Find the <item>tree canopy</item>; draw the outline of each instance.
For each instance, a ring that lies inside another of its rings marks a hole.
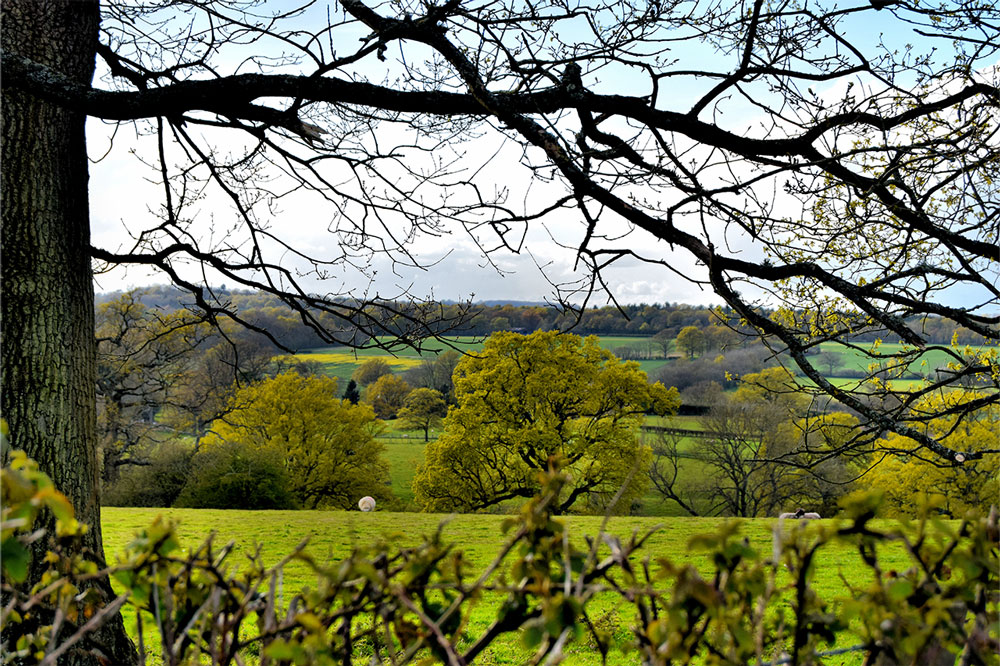
[[[351,379],[361,386],[366,386],[373,383],[383,376],[392,374],[392,370],[388,362],[380,358],[373,358],[367,360],[358,367],[352,374]]]
[[[686,326],[678,334],[676,340],[676,345],[678,349],[685,352],[689,358],[693,358],[697,355],[704,351],[706,344],[705,334],[698,327],[692,326]]]
[[[916,442],[895,435],[880,441],[876,452],[886,458],[868,472],[863,481],[868,487],[885,492],[884,508],[889,516],[912,516],[918,514],[922,503],[932,502],[937,510],[950,517],[963,518],[969,510],[987,511],[1000,495],[1000,480],[996,466],[978,459],[959,466],[942,466],[932,457],[926,456]],[[925,427],[934,435],[960,449],[979,450],[993,446],[1000,435],[1000,413],[995,407],[976,411],[976,418],[960,420],[954,416],[941,416],[931,419]],[[976,399],[975,393],[955,391],[944,396],[926,399],[913,407],[918,412],[937,414],[945,407]]]
[[[403,428],[423,431],[425,442],[429,440],[429,430],[441,424],[443,418],[447,412],[447,405],[443,395],[440,391],[429,388],[418,388],[411,391],[405,398],[403,407],[397,412]]]
[[[289,372],[239,390],[233,398],[233,409],[226,417],[213,425],[213,437],[206,442],[206,449],[228,442],[276,450],[283,459],[292,485],[292,491],[299,503],[306,508],[326,507],[349,508],[365,495],[387,500],[387,467],[381,457],[384,447],[374,439],[380,426],[371,408],[364,404],[355,405],[337,398],[336,381],[327,377],[305,377]]]
[[[846,388],[823,379],[807,352],[819,345],[873,330],[904,348],[864,350],[896,367],[919,359],[927,344],[913,317],[939,315],[996,342],[1000,320],[989,304],[996,298],[997,88],[998,9],[972,2],[953,9],[898,2],[803,10],[758,2],[709,12],[696,3],[653,4],[641,13],[618,1],[565,9],[560,2],[517,6],[503,1],[374,7],[360,0],[342,0],[338,17],[318,15],[308,6],[279,8],[221,0],[208,3],[105,7],[83,52],[98,55],[97,82],[73,78],[56,63],[13,42],[5,50],[5,86],[17,94],[112,122],[139,122],[155,134],[160,150],[152,165],[162,180],[164,205],[132,249],[88,248],[98,262],[152,266],[189,291],[194,301],[211,314],[240,318],[210,286],[179,274],[182,261],[201,262],[232,285],[259,286],[280,296],[331,342],[346,335],[318,314],[413,339],[435,316],[414,306],[395,307],[387,318],[355,297],[315,297],[275,255],[289,252],[318,273],[357,265],[385,252],[402,266],[421,263],[404,241],[466,228],[485,251],[521,250],[525,226],[573,215],[581,231],[556,240],[576,248],[582,272],[578,283],[553,285],[568,304],[608,286],[603,276],[618,263],[645,262],[667,270],[692,260],[704,269],[677,273],[714,291],[740,318],[790,353],[814,386],[864,415],[873,428],[894,430],[952,461],[957,454],[911,423],[905,409],[875,408],[865,394],[891,387]],[[287,187],[310,191],[330,204],[342,252],[326,257],[284,244],[271,226],[266,201]],[[235,228],[248,244],[212,241],[195,232],[196,194],[214,189],[230,200]],[[969,410],[996,400],[995,353],[948,349],[955,364],[934,384],[973,379],[986,385]],[[493,159],[509,164],[512,184],[536,177],[556,183],[522,199],[491,180]],[[229,53],[247,42],[255,47],[237,72],[227,67]],[[865,38],[871,13],[888,36],[880,43]],[[226,142],[241,155],[223,159],[211,142]],[[463,150],[471,133],[491,150]],[[779,316],[762,316],[759,305],[784,306]],[[521,159],[511,164],[503,144],[513,144]],[[32,28],[43,32],[48,25],[41,16]],[[267,172],[267,189],[254,185]]]
[[[457,405],[449,411],[440,438],[426,446],[425,461],[414,480],[415,496],[429,510],[480,510],[512,499],[531,497],[539,489],[539,475],[557,461],[571,478],[558,502],[561,511],[576,508],[602,511],[620,488],[624,490],[615,510],[628,512],[631,502],[643,491],[650,452],[637,436],[638,425],[646,412],[662,414],[674,411],[680,405],[676,390],[650,384],[636,362],[621,361],[598,346],[597,338],[538,331],[528,336],[511,333],[496,333],[487,340],[481,353],[463,358],[456,367],[455,390]]]
[[[391,419],[396,418],[398,411],[403,408],[406,398],[412,390],[409,384],[403,379],[392,374],[387,374],[381,376],[373,383],[366,388],[363,394],[363,401],[370,405],[378,417],[384,419]]]

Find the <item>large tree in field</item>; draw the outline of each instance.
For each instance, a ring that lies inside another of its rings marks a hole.
[[[301,506],[311,509],[321,507],[351,508],[362,496],[371,495],[380,500],[388,500],[386,462],[381,458],[385,446],[374,438],[382,427],[371,407],[339,399],[336,380],[325,376],[302,377],[294,372],[288,372],[241,389],[233,396],[231,412],[212,426],[213,434],[206,439],[205,450],[210,450],[225,443],[241,444],[251,449],[272,449],[284,463],[291,480],[291,489]]]
[[[557,503],[558,509],[606,510],[613,496],[622,493],[614,510],[625,513],[642,492],[651,453],[638,436],[638,427],[646,413],[669,414],[680,406],[677,391],[657,383],[651,386],[635,361],[621,361],[598,345],[597,338],[539,331],[527,336],[502,332],[492,334],[480,354],[462,359],[455,370],[456,406],[449,410],[441,437],[425,447],[426,464],[419,469],[414,481],[415,496],[427,510],[481,510],[510,500],[530,498],[540,490],[540,475],[558,462],[572,477]]]
[[[997,342],[998,114],[997,59],[1000,13],[991,2],[971,0],[939,6],[912,2],[852,2],[834,7],[758,2],[686,3],[465,1],[311,4],[217,0],[141,3],[89,0],[3,0],[2,236],[2,408],[17,444],[42,463],[92,526],[88,546],[100,552],[95,423],[92,262],[150,266],[183,288],[210,320],[240,316],[209,283],[256,286],[279,295],[327,341],[357,342],[384,332],[411,342],[446,327],[451,312],[398,298],[375,309],[367,295],[316,289],[298,278],[348,266],[364,271],[373,255],[386,254],[401,268],[420,262],[406,242],[450,232],[467,233],[486,252],[522,251],[524,229],[576,220],[579,226],[554,240],[576,250],[580,281],[555,284],[559,296],[578,305],[603,288],[614,264],[643,262],[711,289],[774,346],[787,350],[815,390],[826,392],[861,415],[869,433],[897,432],[944,465],[997,455],[997,447],[960,451],[922,425],[937,416],[910,408],[924,396],[961,381],[972,386],[976,397],[946,410],[960,420],[999,400],[996,354],[942,347],[952,362],[935,381],[899,392],[890,382],[833,385],[817,371],[808,352],[829,341],[849,345],[895,373],[927,351],[922,329],[941,317],[991,345]],[[134,162],[162,184],[162,197],[149,218],[128,220],[135,243],[123,249],[92,246],[89,218],[86,117],[134,126],[153,146]],[[301,193],[333,236],[326,256],[290,246],[271,225],[275,199]],[[214,196],[227,200],[231,215],[218,234],[200,228],[200,206]],[[861,433],[855,446],[872,448],[875,437]],[[185,272],[185,263],[205,266],[204,274]]]

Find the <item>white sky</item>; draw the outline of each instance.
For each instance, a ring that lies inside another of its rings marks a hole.
[[[495,254],[491,266],[465,231],[455,229],[449,236],[418,239],[412,247],[421,263],[432,267],[421,270],[376,259],[363,272],[347,267],[326,283],[306,280],[317,293],[365,290],[389,298],[403,290],[440,299],[512,300],[539,301],[551,298],[552,288],[536,267],[543,264],[548,281],[568,283],[580,277],[573,269],[576,254],[568,247],[560,248],[552,239],[570,247],[583,231],[577,216],[549,220],[544,227],[532,224],[526,235],[522,252]],[[141,164],[136,155],[152,158],[155,146],[147,139],[136,138],[133,125],[122,125],[112,141],[110,134],[114,127],[92,119],[87,126],[91,160],[91,223],[93,244],[108,250],[127,250],[131,244],[129,234],[157,224],[154,212],[162,203],[162,189],[148,179],[157,175]],[[671,253],[667,247],[639,247],[657,258],[668,259],[676,273],[632,260],[605,272],[617,300],[627,303],[656,302],[719,303],[717,296],[678,276],[702,276],[702,272],[687,253]],[[317,255],[337,253],[336,239],[327,231],[331,210],[310,200],[283,199],[271,223],[284,239]],[[166,276],[134,267],[117,269],[96,277],[95,288],[100,292],[167,282]],[[205,237],[227,227],[233,211],[220,199],[208,199],[199,214],[198,224]],[[501,168],[491,168],[489,177],[510,190],[510,200],[517,201],[525,195],[526,181],[513,178]],[[727,123],[751,128],[756,125],[753,108],[745,103],[733,103]],[[681,110],[693,91],[677,90],[673,94]],[[470,142],[463,147],[470,152],[493,150],[483,142]],[[878,34],[868,26],[864,39],[874,39]],[[758,255],[752,248],[745,247],[745,259]],[[628,81],[617,80],[613,82],[627,87]],[[210,278],[214,285],[225,280]]]

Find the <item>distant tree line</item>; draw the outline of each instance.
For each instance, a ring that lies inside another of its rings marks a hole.
[[[537,330],[570,330],[581,335],[661,336],[672,341],[688,326],[705,332],[707,349],[739,345],[751,337],[751,332],[729,308],[674,303],[654,304],[630,304],[596,307],[573,311],[542,304],[513,304],[493,303],[475,304],[470,314],[464,304],[443,302],[435,305],[440,309],[440,333],[485,336],[499,330],[529,334]],[[327,345],[314,330],[302,324],[301,317],[274,295],[242,290],[230,290],[223,286],[216,290],[218,296],[229,299],[229,303],[246,321],[267,331],[283,346],[292,350],[303,350]],[[926,316],[909,322],[910,327],[918,331],[934,344],[982,344],[982,337],[944,318]],[[186,308],[188,295],[170,285],[146,287],[128,292],[147,306],[166,312]],[[868,331],[848,339],[857,342],[874,342],[879,336],[878,331]],[[393,315],[386,314],[383,324],[387,333],[403,327],[394,325]],[[122,296],[122,291],[97,295],[98,304]],[[368,339],[359,335],[345,334],[342,338],[360,344]],[[625,353],[650,354],[657,347],[651,346],[645,351],[629,351]],[[341,323],[330,320],[325,326],[335,330]]]

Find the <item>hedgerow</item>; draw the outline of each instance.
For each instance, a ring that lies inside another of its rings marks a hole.
[[[440,530],[414,548],[375,543],[331,564],[312,555],[305,541],[279,562],[267,564],[254,554],[241,566],[209,537],[198,547],[183,551],[171,524],[158,519],[137,535],[122,559],[109,567],[84,557],[74,545],[83,531],[66,499],[23,453],[14,452],[2,473],[3,608],[0,622],[4,663],[59,663],[71,655],[99,649],[92,639],[95,629],[127,605],[135,608],[137,654],[171,664],[280,664],[423,663],[472,664],[503,634],[519,632],[528,664],[557,664],[574,641],[592,644],[606,660],[612,649],[629,648],[632,661],[645,664],[817,664],[851,649],[873,664],[998,664],[998,511],[956,522],[937,520],[930,505],[918,519],[884,530],[871,525],[878,499],[871,494],[848,497],[840,519],[786,530],[777,524],[772,552],[757,552],[731,522],[689,544],[712,554],[709,572],[644,551],[649,532],[622,539],[604,532],[580,543],[554,514],[552,505],[569,478],[555,466],[542,476],[542,492],[503,523],[507,541],[487,569],[473,573],[454,544],[445,541]],[[818,552],[845,541],[853,544],[870,579],[845,581],[849,593],[841,600],[823,599],[812,586]],[[611,596],[633,613],[630,635],[611,634],[590,611],[593,600]],[[48,573],[36,584],[26,588],[28,541],[49,538]],[[316,586],[286,598],[281,572],[292,560],[304,563],[316,574]],[[472,609],[486,604],[495,609],[493,622],[480,635],[465,635]],[[906,552],[910,566],[902,571],[882,567],[882,552],[890,543]],[[105,575],[115,580],[118,597],[102,600],[89,583]],[[41,511],[52,511],[58,519],[53,535],[32,530]],[[144,634],[143,626],[155,626],[156,637]]]

